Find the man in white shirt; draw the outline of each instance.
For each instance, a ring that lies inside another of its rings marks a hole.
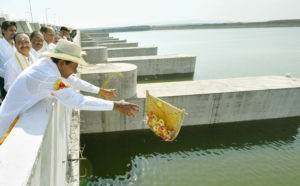
[[[35,57],[30,53],[31,47],[31,43],[28,36],[24,33],[17,33],[14,38],[15,46],[17,50],[13,55],[5,64],[5,68],[4,89],[7,91],[19,74],[35,62]]]
[[[92,110],[105,111],[116,110],[131,117],[136,117],[131,111],[139,111],[139,107],[140,106],[123,101],[109,101],[93,97],[83,95],[76,92],[62,81],[64,77],[69,80],[70,84],[79,87],[82,82],[70,75],[77,72],[78,64],[86,65],[87,64],[81,56],[81,48],[74,43],[66,40],[60,40],[55,48],[49,50],[43,54],[51,58],[44,57],[40,59],[30,67],[20,74],[9,90],[5,99],[0,108],[0,144],[2,144],[6,136],[9,134],[10,128],[12,128],[17,121],[17,118],[34,105],[41,100],[52,96],[66,106],[83,110]],[[113,93],[104,91],[102,94],[98,87],[92,86],[89,88],[96,93],[98,92],[106,97],[116,97]]]
[[[67,27],[63,26],[60,28],[60,37],[61,35],[62,39],[66,39],[70,41],[71,40],[70,37],[70,31]]]
[[[0,39],[0,99],[4,99],[6,92],[4,89],[4,80],[5,72],[4,65],[8,59],[12,56],[16,49],[15,50],[13,38],[16,32],[17,26],[16,27],[16,22],[8,21],[4,21],[1,26],[1,30],[3,37],[4,38]]]
[[[35,31],[31,33],[30,38],[30,39],[32,46],[30,53],[37,59],[40,57],[40,50],[43,46],[44,38],[42,34],[38,31]]]
[[[44,37],[43,47],[40,50],[41,53],[53,48],[55,48],[56,45],[54,43],[54,38],[56,34],[55,33],[54,29],[51,27],[45,26],[47,27],[43,27],[43,31],[42,29],[41,31]]]

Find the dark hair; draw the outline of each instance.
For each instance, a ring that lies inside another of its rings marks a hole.
[[[13,39],[16,44],[16,39],[18,35],[26,35],[26,36],[28,35],[23,32],[19,32],[21,33],[16,33],[13,38]]]
[[[7,27],[14,26],[17,28],[16,22],[12,21],[4,21],[1,26],[1,30],[4,29],[2,30],[6,30],[9,28]],[[3,34],[5,33],[1,32],[3,36],[5,35]]]
[[[55,64],[59,64],[58,63],[59,60],[63,60],[64,59],[59,59],[57,58],[51,57],[51,59]],[[64,60],[65,62],[67,65],[73,62],[65,60]]]
[[[33,31],[30,35],[30,41],[31,41],[37,36],[41,35],[42,36],[41,32],[37,31]]]
[[[40,29],[41,34],[42,33],[46,33],[48,30],[49,29],[45,26],[42,26]]]
[[[62,30],[69,32],[70,31],[67,27],[63,26],[60,28],[60,31],[64,31]]]

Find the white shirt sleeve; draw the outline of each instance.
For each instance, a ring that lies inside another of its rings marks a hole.
[[[109,101],[89,96],[84,96],[81,94],[77,93],[70,88],[64,88],[62,89],[57,91],[53,91],[54,97],[60,101],[60,102],[66,106],[77,109],[84,110],[104,111],[110,111],[113,109],[114,105],[113,101]]]
[[[67,80],[73,88],[79,90],[92,93],[98,94],[98,93],[100,89],[100,88],[89,83],[74,76],[70,75],[67,79]]]
[[[8,90],[16,79],[18,75],[18,73],[17,73],[15,65],[9,61],[5,64],[5,73],[4,84],[4,88],[7,92]]]

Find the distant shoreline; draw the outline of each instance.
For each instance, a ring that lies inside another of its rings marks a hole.
[[[216,29],[237,28],[260,28],[281,27],[300,27],[300,19],[295,19],[291,20],[278,20],[263,22],[252,22],[244,23],[240,22],[234,23],[223,23],[201,24],[189,24],[167,25],[152,25],[154,26],[147,25],[135,26],[119,27],[103,28],[81,29],[79,29],[85,32],[126,32],[141,31],[162,30],[174,30],[195,29]]]

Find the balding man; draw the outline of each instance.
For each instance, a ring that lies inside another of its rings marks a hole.
[[[37,59],[40,57],[40,50],[43,46],[44,38],[40,31],[35,31],[33,32],[32,32],[30,36],[30,40],[32,45],[31,51],[30,51],[33,56]]]
[[[55,33],[54,29],[51,27],[43,27],[43,30],[41,29],[42,34],[43,34],[44,38],[43,46],[40,50],[41,53],[53,48],[55,48],[56,45],[54,43],[54,39],[56,34]],[[43,33],[42,31],[43,31],[44,31]]]
[[[29,37],[24,33],[17,33],[14,38],[15,46],[17,50],[13,55],[5,64],[5,68],[4,89],[7,91],[21,72],[23,71],[35,62],[35,58],[30,52],[32,46]]]

